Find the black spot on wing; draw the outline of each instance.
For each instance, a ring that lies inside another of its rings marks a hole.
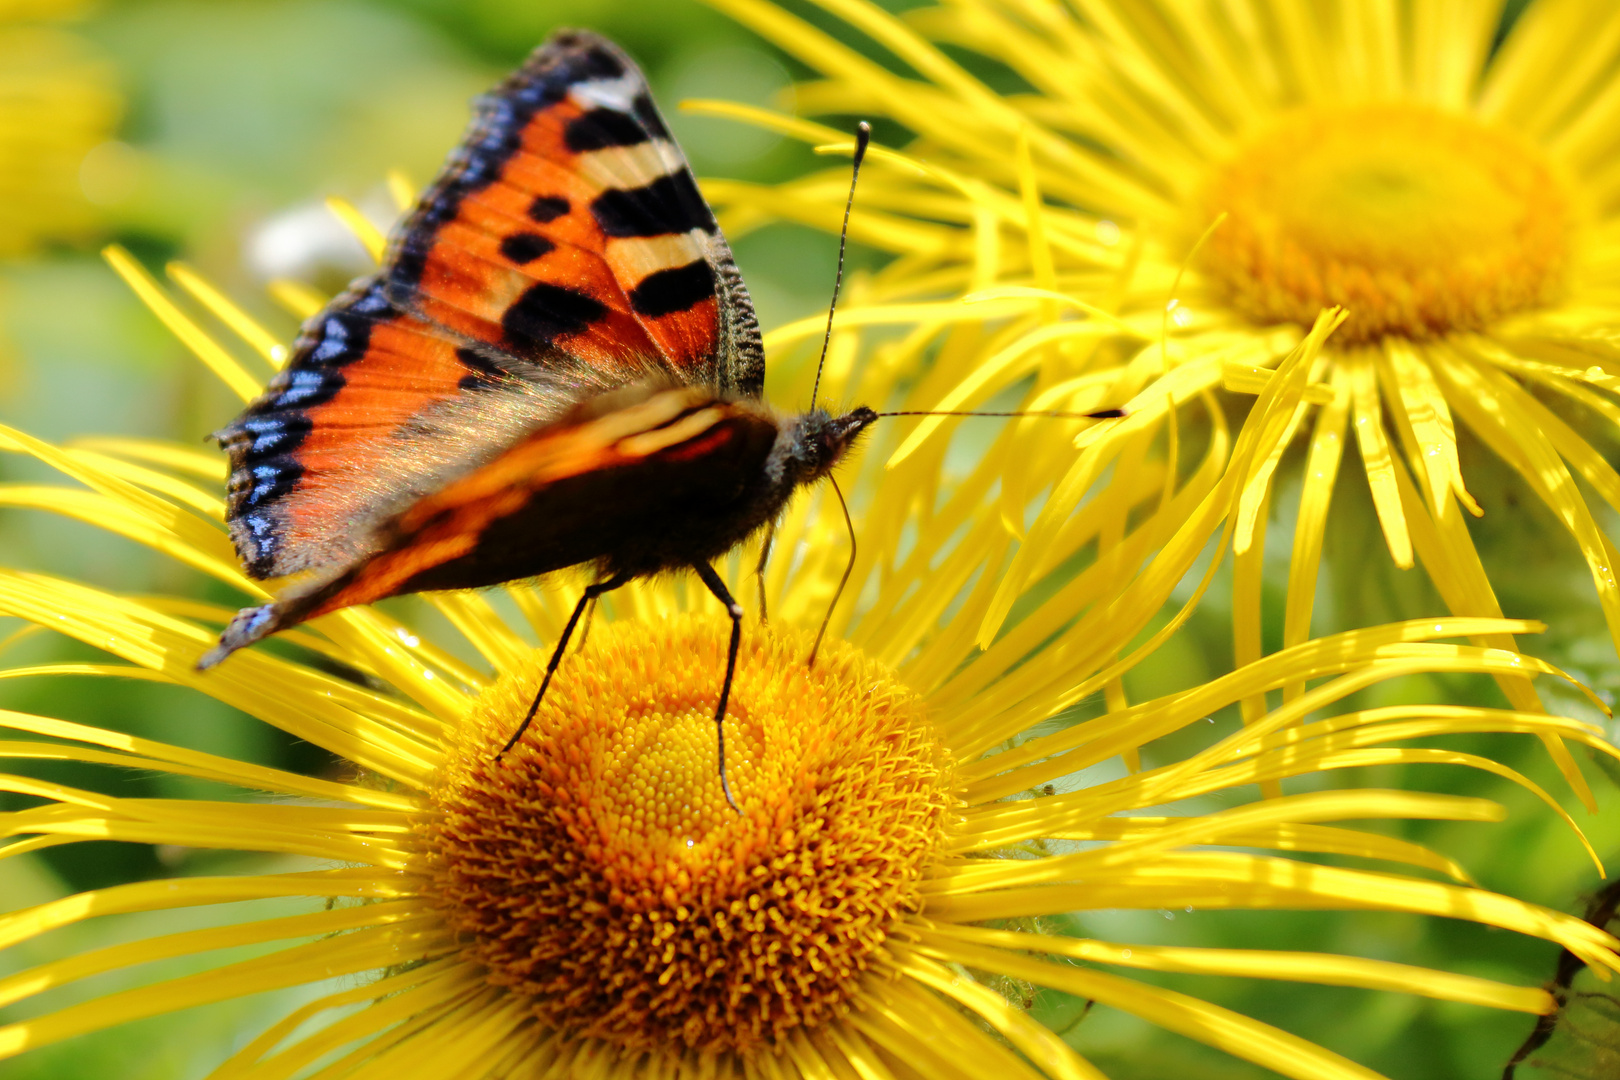
[[[643,93],[636,96],[632,104],[632,110],[636,117],[652,136],[673,142],[673,138],[649,94]]]
[[[621,78],[631,69],[615,48],[594,34],[570,31],[558,33],[534,52],[525,64],[491,92],[476,99],[473,120],[444,169],[407,221],[388,276],[395,288],[409,290],[419,284],[427,253],[440,226],[455,218],[463,199],[497,181],[502,169],[521,144],[522,133],[536,114],[561,102],[572,86],[593,80]]]
[[[333,372],[362,358],[369,347],[370,330],[375,320],[365,316],[346,312],[327,315],[310,344],[308,351],[294,357],[293,363],[283,374],[289,384],[294,384],[301,369],[307,368],[320,369]],[[274,389],[281,375],[269,385]]]
[[[241,446],[245,455],[255,459],[284,455],[296,450],[313,427],[313,423],[303,410],[292,409],[242,417],[230,430],[228,446]]]
[[[267,387],[266,396],[229,426],[216,434],[216,439],[227,449],[240,451],[250,456],[262,452],[257,448],[260,439],[268,433],[263,427],[328,402],[346,385],[346,379],[340,370],[306,366],[287,369],[277,375]],[[288,430],[292,432],[294,425],[288,419]],[[290,447],[278,447],[279,452],[286,452]]]
[[[427,258],[433,246],[435,232],[439,223],[435,223],[432,228],[412,229],[401,236],[396,245],[391,263],[384,269],[389,281],[408,294],[420,283]],[[445,219],[453,216],[452,212]]]
[[[232,536],[244,561],[244,567],[249,576],[259,580],[275,575],[274,563],[281,546],[281,534],[274,516],[263,512],[251,511],[234,518]]]
[[[544,237],[533,233],[515,233],[504,238],[500,245],[500,252],[505,258],[518,265],[525,265],[538,259],[555,249],[555,244]]]
[[[468,369],[468,373],[459,380],[459,388],[466,391],[475,391],[489,389],[508,378],[508,373],[497,363],[476,349],[470,348],[461,348],[456,350],[457,359]]]
[[[296,450],[313,426],[304,412],[295,410],[243,417],[219,436],[230,452],[234,468],[227,482],[227,497],[230,520],[245,521],[250,542],[240,553],[251,563],[258,559],[267,571],[275,537],[272,518],[264,514],[253,514],[293,488],[305,471],[296,458]]]
[[[229,516],[235,526],[232,531],[249,576],[259,578],[270,576],[281,539],[274,515],[265,511],[295,487],[304,474],[303,466],[292,455],[282,454],[262,459],[233,470],[227,485]]]
[[[250,467],[233,473],[228,484],[228,491],[235,503],[245,509],[255,508],[290,491],[304,473],[303,467],[293,456],[281,455],[263,460]]]
[[[699,260],[682,266],[658,271],[645,277],[629,294],[632,310],[638,315],[653,318],[687,310],[696,304],[715,295],[715,283],[713,271],[706,261]]]
[[[598,224],[608,237],[646,237],[684,233],[696,228],[712,233],[717,226],[689,171],[682,169],[644,186],[632,189],[609,189],[592,201],[591,210]]]
[[[540,224],[546,224],[568,214],[571,208],[569,200],[563,197],[542,195],[535,198],[529,207],[528,214],[531,219]]]
[[[615,147],[633,146],[650,141],[650,133],[635,115],[603,106],[590,110],[569,121],[564,130],[564,143],[569,150],[579,153]]]
[[[564,31],[556,34],[544,48],[557,47],[571,47],[577,50],[576,71],[576,82],[595,78],[606,79],[616,79],[625,75],[628,69],[621,57],[602,39],[588,32],[574,31]]]
[[[562,286],[542,282],[531,286],[508,308],[501,320],[507,341],[514,349],[525,351],[548,347],[556,338],[578,333],[606,314],[606,307],[592,297]]]

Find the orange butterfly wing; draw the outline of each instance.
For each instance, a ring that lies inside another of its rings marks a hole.
[[[234,541],[250,573],[261,578],[346,562],[376,549],[366,530],[556,419],[582,397],[653,377],[754,398],[762,391],[763,355],[751,303],[719,230],[632,61],[595,34],[557,34],[508,80],[480,100],[467,135],[416,210],[398,230],[379,274],[359,282],[308,323],[286,371],[219,437],[232,458],[228,514]]]
[[[712,537],[716,508],[735,504],[740,494],[738,477],[759,477],[778,435],[777,421],[763,406],[696,387],[664,387],[644,382],[583,401],[562,418],[516,442],[491,461],[460,476],[379,524],[374,553],[287,588],[273,604],[243,611],[221,637],[220,646],[201,662],[208,667],[235,650],[276,630],[328,612],[406,592],[470,587],[540,574],[609,555],[634,559],[663,545],[685,546],[693,536]]]

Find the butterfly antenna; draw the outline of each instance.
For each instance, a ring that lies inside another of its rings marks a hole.
[[[831,484],[840,504],[850,541],[850,549],[848,561],[836,591],[821,625],[807,661],[807,666],[812,667],[828,628],[834,611],[851,576],[857,555],[857,544],[856,535],[846,501],[834,477],[830,473],[827,478]]]
[[[819,386],[829,348],[834,315],[839,294],[844,267],[849,223],[859,172],[870,141],[871,129],[867,122],[861,121],[857,126],[850,188],[841,227],[837,268],[824,339],[816,373],[810,405],[810,409],[814,410],[819,391]]]
[[[1088,412],[1057,411],[1051,410],[1027,411],[968,411],[946,410],[914,410],[879,412],[875,415],[880,418],[915,416],[1014,418],[1036,417],[1070,419],[1090,419],[1095,420],[1123,418],[1128,414],[1122,408],[1109,408]]]

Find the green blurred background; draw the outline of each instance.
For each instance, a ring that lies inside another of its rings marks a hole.
[[[237,405],[129,293],[96,252],[116,239],[159,275],[168,259],[186,259],[287,339],[297,326],[264,292],[273,277],[299,278],[333,289],[367,265],[363,251],[322,205],[325,195],[345,195],[385,226],[393,211],[383,178],[392,168],[423,184],[462,130],[469,99],[516,63],[556,25],[584,25],[614,36],[642,62],[699,174],[765,180],[791,177],[812,161],[804,149],[734,124],[680,115],[679,99],[715,96],[790,107],[794,64],[711,10],[685,0],[247,0],[188,2],[108,2],[51,25],[115,88],[121,108],[62,181],[87,218],[0,264],[0,420],[54,441],[97,433],[172,438],[194,445],[233,415]],[[1530,1018],[1394,995],[1277,983],[1170,977],[1158,980],[1286,1028],[1402,1080],[1494,1077],[1531,1026]],[[1089,915],[1050,928],[1126,941],[1340,951],[1531,983],[1551,976],[1555,948],[1469,924],[1370,914],[1162,912]],[[1550,537],[1557,531],[1482,452],[1464,464],[1481,502],[1518,509],[1471,523],[1510,614],[1558,615],[1554,632],[1532,646],[1607,694],[1620,676],[1582,565]],[[1484,885],[1561,909],[1577,911],[1599,878],[1567,831],[1526,792],[1492,777],[1430,767],[1347,772],[1336,783],[1487,794],[1511,808],[1506,825],[1416,824],[1389,828],[1459,858]],[[325,754],[199,695],[145,683],[37,678],[0,683],[0,706],[90,722],[200,749],[317,773],[334,768]],[[0,1077],[197,1077],[315,988],[143,1021],[0,1065]],[[133,545],[43,514],[0,513],[0,558],[124,592],[191,594],[233,605],[239,598]],[[1333,629],[1441,611],[1419,576],[1389,566],[1354,461],[1336,499],[1318,626]],[[1114,1077],[1223,1079],[1269,1074],[1116,1013],[1040,990],[1031,1007]],[[0,911],[80,890],[157,876],[266,868],[268,859],[90,842],[0,864]],[[737,256],[767,327],[823,308],[836,250],[829,237],[786,226],[765,228],[737,241]],[[1229,608],[1219,585],[1191,626],[1130,677],[1135,697],[1193,684],[1230,666]],[[238,909],[97,920],[0,957],[0,972],[120,940],[243,918]],[[32,770],[42,776],[121,795],[230,797],[203,782],[63,767]],[[1574,809],[1562,783],[1530,740],[1452,739],[1449,743],[1520,767]],[[1489,683],[1453,680],[1380,688],[1362,703],[1446,699],[1501,704]],[[89,981],[29,1007],[32,1011],[198,966],[186,961]],[[1620,862],[1613,782],[1589,768],[1606,813],[1580,819],[1600,852]],[[75,644],[37,635],[6,642],[5,666],[95,655]],[[1279,628],[1289,535],[1275,526],[1268,542],[1267,625]],[[1148,747],[1145,764],[1175,759],[1237,722],[1218,714],[1207,729]],[[52,4],[0,0],[0,24],[38,26]],[[0,459],[0,481],[45,478],[22,461]],[[1297,463],[1276,497],[1286,522],[1298,490]],[[1559,698],[1576,715],[1597,718],[1580,700]]]

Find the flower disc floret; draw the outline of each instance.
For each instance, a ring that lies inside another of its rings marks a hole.
[[[836,641],[808,668],[809,638],[795,631],[761,627],[745,637],[726,720],[728,776],[744,813],[730,810],[719,786],[713,713],[730,627],[719,620],[681,620],[654,624],[617,624],[594,632],[586,648],[565,661],[523,741],[499,762],[494,757],[533,699],[545,657],[491,687],[470,716],[432,796],[436,814],[424,825],[446,914],[492,982],[531,997],[536,1015],[551,1025],[639,1050],[677,1043],[702,1051],[747,1050],[796,1026],[819,1026],[844,1013],[896,921],[919,907],[918,882],[936,850],[946,814],[946,764],[918,697],[853,648]]]
[[[1569,255],[1570,209],[1561,184],[1533,146],[1472,120],[1414,104],[1351,107],[1317,106],[1286,115],[1247,144],[1211,179],[1196,227],[1201,231],[1217,212],[1229,215],[1208,242],[1205,264],[1223,284],[1233,304],[1257,321],[1311,324],[1323,307],[1344,306],[1350,315],[1335,337],[1341,344],[1372,341],[1393,333],[1414,339],[1485,327],[1498,318],[1550,302],[1561,289]]]

